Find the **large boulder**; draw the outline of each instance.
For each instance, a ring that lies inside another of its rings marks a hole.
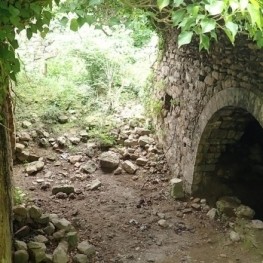
[[[119,156],[117,153],[111,151],[107,151],[102,153],[99,158],[101,169],[105,170],[109,170],[112,171],[118,167],[120,161]]]

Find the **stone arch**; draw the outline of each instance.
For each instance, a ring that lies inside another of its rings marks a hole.
[[[199,117],[198,123],[193,134],[193,139],[191,147],[192,150],[185,159],[184,167],[185,167],[184,175],[186,191],[196,194],[201,194],[203,186],[208,184],[209,178],[212,178],[215,167],[217,161],[227,146],[234,143],[240,139],[244,132],[246,125],[251,122],[256,121],[263,127],[263,95],[261,92],[238,88],[228,88],[214,95],[206,105]]]

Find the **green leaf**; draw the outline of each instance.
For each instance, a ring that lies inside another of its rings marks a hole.
[[[20,10],[11,5],[10,5],[8,9],[9,11],[12,16],[18,16],[20,14]]]
[[[60,22],[62,26],[66,26],[69,20],[68,18],[64,16],[63,18],[62,16],[62,20],[61,18]]]
[[[178,7],[184,3],[184,0],[174,0],[174,5],[173,3],[174,7]]]
[[[89,2],[89,6],[93,6],[98,5],[104,2],[104,0],[90,0]]]
[[[210,44],[210,39],[207,35],[203,34],[201,34],[200,37],[200,41],[199,50],[206,49],[204,50],[209,50]]]
[[[20,20],[21,19],[17,16],[14,16],[10,17],[10,22],[15,26],[19,26]]]
[[[26,31],[27,38],[30,40],[31,39],[33,34],[30,28],[27,28]]]
[[[178,26],[179,24],[180,23],[181,23],[184,18],[186,14],[186,11],[184,9],[180,9],[172,13],[172,18],[173,24],[174,26]]]
[[[202,29],[202,33],[206,33],[211,31],[215,29],[216,25],[216,21],[214,19],[210,18],[207,18],[203,19],[200,23]]]
[[[225,25],[227,29],[228,29],[230,34],[231,34],[231,38],[230,39],[232,43],[234,42],[236,34],[237,34],[238,30],[238,25],[230,21],[227,21]]]
[[[76,31],[74,32],[78,31],[79,27],[79,25],[77,19],[73,18],[73,20],[72,18],[70,24],[70,28],[72,31]]]
[[[238,1],[236,0],[229,0],[229,5],[231,6],[232,12],[233,12],[238,9],[240,5]]]
[[[247,8],[248,4],[248,0],[240,0],[240,8],[242,12]]]
[[[207,4],[206,3],[205,8],[210,14],[211,15],[217,15],[222,13],[224,9],[224,1],[214,1],[210,4]]]
[[[200,9],[200,5],[198,4],[192,4],[187,6],[187,11],[190,16],[192,16],[196,17],[198,14]]]
[[[258,24],[257,25],[260,29],[261,27],[261,13],[260,8],[256,5],[249,4],[247,10],[248,8],[248,12],[250,16],[252,25]]]
[[[166,7],[170,4],[170,0],[157,0],[157,5],[160,10],[161,10]]]
[[[181,32],[178,36],[178,46],[181,47],[183,45],[185,45],[190,43],[192,39],[193,33],[192,31],[185,31]]]

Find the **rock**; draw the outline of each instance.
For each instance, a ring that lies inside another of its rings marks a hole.
[[[60,230],[62,229],[69,230],[71,227],[71,223],[67,220],[64,218],[60,219],[53,219],[52,222],[56,228]]]
[[[109,170],[111,171],[118,167],[120,161],[119,156],[119,155],[114,152],[110,151],[109,151],[101,154],[99,158],[101,168],[105,170]]]
[[[40,156],[37,155],[33,153],[29,153],[28,158],[28,162],[34,162],[39,160]]]
[[[91,158],[95,156],[96,152],[96,150],[92,147],[91,146],[87,147],[87,149],[85,150],[85,154],[89,157]]]
[[[37,219],[41,217],[42,216],[42,212],[40,208],[36,206],[31,206],[28,210],[29,216],[33,219]]]
[[[90,258],[96,254],[96,251],[94,246],[88,243],[88,241],[82,241],[77,247],[77,248],[79,252],[88,256],[88,258]]]
[[[254,229],[263,230],[263,221],[259,220],[253,220],[252,219],[251,224],[250,226]]]
[[[254,215],[255,215],[255,211],[249,207],[244,205],[240,205],[236,210],[235,212],[237,216],[237,217],[242,218],[249,219],[253,219]]]
[[[87,131],[83,130],[84,131],[81,131],[79,135],[80,135],[82,143],[83,142],[87,142],[87,141],[89,137],[89,135]]]
[[[55,195],[57,199],[67,199],[68,195],[67,194],[62,192],[59,192]]]
[[[54,250],[53,255],[53,263],[67,263],[69,259],[67,254],[68,250],[68,245],[66,241],[61,241],[58,245],[56,249]]]
[[[48,223],[48,226],[43,229],[46,234],[48,235],[52,235],[55,231],[55,227],[52,223]]]
[[[21,205],[16,205],[18,206],[13,207],[13,212],[15,217],[18,217],[22,219],[26,219],[27,217],[28,212],[26,208],[25,207]]]
[[[196,203],[192,203],[194,204],[191,204],[191,207],[196,210],[199,211],[201,210],[201,205]]]
[[[66,143],[66,138],[63,136],[61,136],[57,138],[57,142],[60,147],[65,147]]]
[[[161,219],[158,221],[158,225],[164,228],[167,228],[168,226],[168,224],[166,220],[165,219]]]
[[[214,220],[216,217],[217,213],[217,209],[215,208],[210,209],[207,213],[207,216],[212,220]]]
[[[76,263],[88,263],[88,259],[87,255],[83,254],[76,254],[73,258],[73,262]]]
[[[14,235],[15,235],[15,237],[19,238],[23,238],[29,235],[30,231],[30,230],[29,226],[24,226],[22,227],[16,231]]]
[[[89,190],[95,190],[99,188],[100,186],[101,188],[102,182],[101,184],[100,180],[96,179],[94,180],[87,186]]]
[[[150,130],[144,128],[138,127],[136,127],[135,130],[135,134],[137,134],[141,136],[148,135],[151,133]]]
[[[34,219],[35,222],[42,225],[47,225],[49,222],[49,215],[47,214],[42,214],[41,217],[37,218]]]
[[[145,135],[146,136],[141,136],[138,140],[139,145],[143,147],[148,144],[149,145],[154,143],[154,139]]]
[[[22,141],[31,141],[32,139],[30,135],[28,134],[30,133],[25,132],[23,132],[19,134],[19,140]]]
[[[45,260],[44,258],[43,263],[53,263],[53,261],[52,258],[53,260],[53,255],[49,254],[45,254]]]
[[[22,123],[22,127],[26,129],[30,127],[31,125],[32,127],[32,123],[28,121],[23,121]]]
[[[136,159],[136,164],[140,166],[145,166],[147,164],[148,160],[145,158],[140,158]]]
[[[82,157],[82,155],[73,155],[75,156],[70,156],[68,159],[68,161],[72,164],[74,164],[81,161]]]
[[[57,231],[54,233],[53,234],[54,241],[55,240],[59,241],[65,238],[66,233],[65,229],[60,229],[62,230]]]
[[[171,188],[171,196],[176,199],[180,199],[184,198],[185,194],[184,195],[183,185],[183,181],[181,179],[177,178],[174,178],[170,180]]]
[[[130,161],[127,160],[122,163],[122,167],[126,172],[130,174],[134,174],[138,168],[136,165],[135,165]]]
[[[14,263],[28,263],[29,257],[28,252],[25,250],[17,250],[14,254]]]
[[[134,147],[134,146],[138,145],[138,140],[136,139],[126,139],[124,142],[124,146],[130,147]]]
[[[30,153],[28,152],[30,151],[23,150],[23,151],[16,153],[16,156],[18,160],[22,162],[27,161],[28,161]]]
[[[40,161],[36,161],[34,162],[33,162],[27,165],[26,170],[26,172],[30,175],[36,174],[38,172],[42,170],[45,164],[43,163],[45,162]]]
[[[241,202],[238,198],[229,196],[225,196],[221,198],[216,202],[216,206],[219,212],[219,213],[224,214],[229,217],[231,217],[235,216],[235,211],[237,207],[241,204]]]
[[[70,142],[74,145],[76,145],[80,143],[81,139],[77,137],[70,137],[68,138]]]
[[[14,243],[15,250],[27,250],[27,244],[25,242],[17,240],[15,240]]]
[[[34,237],[34,241],[37,242],[44,243],[44,244],[48,243],[48,239],[44,236],[42,235],[38,235]]]
[[[81,169],[81,171],[89,174],[94,173],[96,171],[97,167],[96,163],[91,160],[90,160],[87,162],[83,165],[82,165],[80,169]]]
[[[16,143],[15,146],[15,150],[17,153],[21,153],[25,148],[25,145],[20,143]]]
[[[34,263],[39,263],[45,259],[45,254],[46,248],[45,244],[37,242],[30,241],[28,244],[28,251],[31,259],[34,260]]]
[[[64,124],[68,122],[68,117],[65,115],[61,115],[58,117],[58,121],[60,124]]]
[[[119,167],[114,171],[114,175],[118,175],[122,174],[122,169],[123,168]]]
[[[230,236],[230,240],[234,242],[237,242],[241,240],[239,239],[241,239],[239,234],[238,233],[234,231],[230,231],[229,236]]]
[[[77,232],[68,232],[66,235],[66,239],[68,243],[70,248],[76,248],[78,244],[78,236]]]
[[[60,192],[68,194],[76,192],[75,191],[74,186],[70,185],[66,185],[60,186],[57,185],[53,187],[52,190],[52,194],[55,195]]]
[[[40,142],[38,143],[40,147],[42,147],[47,148],[49,146],[49,142],[46,138],[42,138],[38,141]]]

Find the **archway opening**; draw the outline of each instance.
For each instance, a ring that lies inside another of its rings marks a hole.
[[[255,218],[263,219],[263,193],[262,189],[263,185],[263,129],[257,120],[248,112],[240,108],[230,107],[226,107],[215,113],[208,123],[203,133],[199,147],[195,166],[194,177],[194,181],[196,184],[196,193],[207,198],[212,205],[221,197],[225,195],[236,196],[241,200],[242,204],[247,205],[254,209],[256,213]]]

